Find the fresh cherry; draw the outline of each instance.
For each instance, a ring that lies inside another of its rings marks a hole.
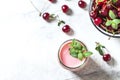
[[[86,2],[82,0],[78,1],[78,3],[79,7],[84,8],[87,6]]]
[[[101,11],[101,15],[104,16],[108,16],[109,9],[108,9],[106,5],[103,5]]]
[[[94,18],[93,19],[97,17],[97,11],[91,11],[90,13],[90,17]]]
[[[109,54],[104,54],[103,56],[103,60],[106,61],[110,61],[111,59],[111,55]]]
[[[67,33],[71,30],[69,25],[66,25],[62,27],[62,31],[66,33]]]
[[[50,0],[48,1],[53,2],[55,0]]]
[[[120,12],[118,12],[118,16],[120,19]]]
[[[115,4],[115,6],[120,7],[120,0],[117,0]]]
[[[111,8],[111,10],[115,8],[110,4],[107,4],[107,8],[110,10]]]
[[[120,11],[120,7],[119,8],[118,6],[117,11]]]
[[[44,20],[48,21],[50,17],[50,14],[46,12],[45,14],[44,12],[42,16]]]
[[[55,3],[57,1],[55,0],[47,0],[51,2],[51,3]]]
[[[98,17],[94,19],[94,24],[98,26],[99,25],[102,23],[102,19],[99,17]]]
[[[63,12],[66,13],[69,11],[69,7],[66,5],[64,5],[61,7]]]
[[[98,5],[101,6],[108,0],[98,0]]]

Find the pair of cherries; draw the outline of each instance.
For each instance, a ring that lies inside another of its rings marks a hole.
[[[44,20],[49,21],[51,19],[49,18],[54,18],[54,16],[53,16],[46,12],[46,14],[45,12],[42,16]],[[62,27],[62,31],[66,33],[70,32],[71,29],[69,25],[65,25]]]

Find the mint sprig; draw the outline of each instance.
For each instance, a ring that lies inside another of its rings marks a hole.
[[[112,10],[110,10],[109,13],[109,15],[111,19],[115,19],[116,17],[116,16]]]
[[[115,3],[119,0],[112,0],[113,3]]]
[[[114,30],[118,29],[118,24],[120,24],[120,19],[116,19],[116,16],[112,10],[109,11],[109,17],[113,20],[107,20],[105,24],[106,26],[110,26],[114,29],[116,29]]]
[[[71,44],[70,45],[70,50],[69,48],[70,54],[70,55],[81,60],[84,60],[82,59],[88,57],[94,53],[91,52],[86,50],[88,49],[86,47],[82,45],[83,44],[75,39],[73,39]]]
[[[120,19],[114,19],[112,20],[106,20],[108,21],[104,24],[107,26],[112,26],[113,29],[118,29],[118,24],[120,24]]]
[[[65,24],[65,21],[61,20],[59,20],[58,25],[59,27],[61,24]]]
[[[97,50],[100,54],[101,55],[105,54],[104,53],[102,49],[103,48],[104,48],[106,47],[100,44],[101,43],[96,42],[96,46],[95,50]]]

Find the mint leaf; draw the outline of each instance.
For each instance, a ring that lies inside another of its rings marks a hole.
[[[114,29],[118,29],[118,25],[116,23],[112,23],[112,28]]]
[[[104,54],[101,48],[101,46],[97,46],[95,49],[101,54],[99,55],[103,55]]]
[[[94,53],[88,51],[88,52],[83,53],[84,57],[88,57]]]
[[[120,22],[120,19],[115,19],[113,20],[112,21],[112,22],[117,24],[117,26]]]
[[[87,50],[85,46],[82,45],[82,43],[75,39],[73,39],[70,45],[70,50],[69,48],[70,54],[71,56],[79,59],[82,60],[82,59],[87,57],[91,55],[92,53],[91,52],[87,52],[84,57],[84,54]]]
[[[98,0],[98,2],[103,2],[105,0]]]
[[[62,20],[58,22],[58,26],[62,25],[60,24],[64,24],[66,23]]]
[[[116,17],[116,16],[112,10],[109,10],[109,16],[111,19],[115,19]]]
[[[78,58],[78,54],[76,53],[72,53],[71,56],[77,58]]]
[[[115,3],[119,0],[112,0],[113,3]]]
[[[82,46],[79,41],[78,41],[74,39],[73,38],[71,45],[73,48],[81,50],[82,48]]]
[[[82,47],[82,52],[83,52],[87,51],[86,47]]]
[[[83,53],[78,53],[78,59],[82,60],[83,58]]]
[[[55,14],[51,14],[50,17],[52,19],[56,18],[55,17]]]
[[[76,45],[75,43],[74,48],[82,50],[80,49],[82,49],[82,45],[78,42],[76,42]]]
[[[78,57],[78,54],[74,48],[70,48],[69,51],[70,51],[70,55],[76,58]]]
[[[70,50],[69,48],[70,54],[76,53],[76,50],[74,48],[70,48]]]
[[[106,20],[108,21],[104,24],[107,26],[109,26],[113,23],[112,22],[111,20]]]

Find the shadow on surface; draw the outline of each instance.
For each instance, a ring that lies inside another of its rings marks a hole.
[[[66,33],[66,34],[70,36],[74,35],[74,32],[72,28],[71,28],[70,32]]]
[[[53,4],[57,3],[57,0],[53,0],[52,3],[55,3]]]
[[[73,13],[72,9],[68,9],[70,10],[65,14],[69,15],[73,15]]]
[[[111,60],[107,62],[108,65],[114,67],[116,64],[116,62],[114,58],[111,59]]]
[[[111,75],[105,71],[94,61],[90,58],[89,62],[87,62],[89,63],[85,66],[86,67],[81,70],[77,72],[73,72],[77,77],[76,78],[66,79],[67,80],[113,80]]]

